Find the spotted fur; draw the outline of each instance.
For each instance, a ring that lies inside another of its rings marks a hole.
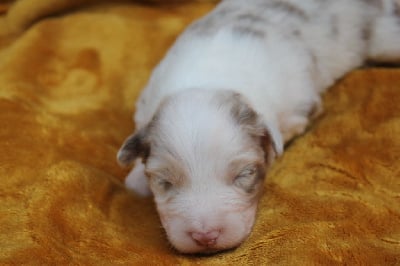
[[[363,64],[366,60],[387,61],[400,59],[400,18],[397,0],[227,0],[221,2],[215,9],[186,29],[154,71],[137,104],[135,119],[137,130],[122,146],[118,156],[121,163],[129,164],[135,160],[135,166],[126,181],[127,186],[143,195],[152,192],[164,227],[169,240],[175,248],[184,253],[213,252],[235,247],[245,240],[251,230],[255,217],[258,199],[262,191],[262,182],[274,158],[282,153],[284,143],[303,133],[310,119],[321,113],[321,94],[339,78],[349,71]]]

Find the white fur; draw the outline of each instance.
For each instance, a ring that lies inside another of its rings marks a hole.
[[[241,243],[249,234],[254,221],[257,205],[257,197],[243,191],[237,180],[249,165],[253,165],[263,160],[263,153],[254,138],[231,118],[230,110],[219,105],[219,92],[229,90],[239,93],[257,114],[271,136],[275,153],[281,154],[284,143],[304,131],[309,121],[311,109],[320,109],[320,94],[347,72],[360,65],[367,59],[383,60],[400,58],[400,19],[395,13],[395,2],[388,0],[379,1],[343,0],[330,1],[314,0],[225,0],[208,15],[188,28],[177,41],[154,71],[137,104],[137,111],[135,116],[136,128],[142,129],[152,124],[152,133],[148,140],[151,144],[151,151],[145,165],[162,223],[172,244],[181,252],[210,252],[234,247]],[[149,192],[143,163],[137,163],[126,181],[127,185],[143,195]],[[254,177],[250,174],[239,182],[252,182]],[[262,28],[253,15],[266,22]],[[272,148],[264,152],[272,156]],[[269,9],[265,4],[276,5]],[[242,22],[237,20],[242,14]]]

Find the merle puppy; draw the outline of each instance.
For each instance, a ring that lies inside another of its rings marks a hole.
[[[153,194],[163,226],[172,245],[182,253],[208,253],[231,248],[238,245],[248,237],[253,225],[264,178],[275,157],[282,153],[284,143],[304,131],[310,119],[321,111],[320,96],[336,79],[370,59],[382,61],[400,59],[400,4],[394,0],[224,0],[213,11],[187,28],[155,69],[137,104],[137,111],[135,116],[136,132],[128,137],[118,153],[118,161],[123,165],[135,164],[126,181],[127,186],[142,195]]]

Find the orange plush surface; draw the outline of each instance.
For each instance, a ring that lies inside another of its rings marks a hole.
[[[291,142],[284,154],[274,165],[265,183],[266,190],[261,200],[257,221],[250,238],[237,249],[211,256],[186,256],[176,253],[167,242],[151,199],[141,199],[126,190],[122,182],[129,169],[120,169],[115,159],[118,148],[134,127],[131,117],[135,100],[148,79],[151,70],[186,25],[212,8],[213,3],[206,1],[179,1],[173,5],[154,3],[161,1],[103,2],[93,0],[49,1],[18,0],[1,6],[0,33],[0,265],[134,265],[138,263],[145,265],[314,265],[318,264],[381,265],[400,265],[400,69],[376,68],[356,70],[337,83],[324,98],[325,112],[309,129],[307,133]]]

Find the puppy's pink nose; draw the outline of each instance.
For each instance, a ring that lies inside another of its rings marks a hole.
[[[205,233],[199,232],[195,232],[191,233],[191,236],[192,238],[198,245],[208,247],[213,246],[215,245],[220,234],[220,231],[216,230],[215,230]]]

